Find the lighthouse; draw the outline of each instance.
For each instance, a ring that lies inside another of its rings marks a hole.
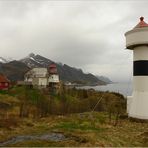
[[[127,99],[127,110],[129,117],[140,119],[148,120],[148,24],[144,21],[144,17],[140,17],[140,22],[131,30],[125,33],[126,41],[126,48],[132,50],[133,52],[133,89],[132,96],[128,96]]]
[[[56,65],[55,63],[51,63],[49,66],[49,70],[48,68],[49,74],[49,80],[48,78],[49,84],[49,89],[53,91],[56,91],[58,89],[59,85],[59,77]]]

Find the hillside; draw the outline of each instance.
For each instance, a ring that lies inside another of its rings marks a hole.
[[[0,91],[0,147],[68,147],[72,146],[77,147],[144,147],[148,146],[148,133],[147,131],[148,127],[148,123],[140,123],[129,120],[125,114],[125,106],[126,102],[123,96],[117,93],[101,92],[97,92],[93,90],[83,90],[71,89],[68,91],[65,89],[62,90],[61,94],[57,95],[45,93],[42,90],[32,89],[25,87],[15,87],[7,91]],[[98,101],[98,98],[103,97],[99,104],[94,108]]]
[[[9,80],[13,81],[22,80],[24,79],[24,75],[30,68],[25,64],[21,62],[17,61],[12,61],[8,63],[0,63],[0,73],[1,73],[5,74],[8,78]]]
[[[95,85],[102,85],[106,84],[106,83],[102,81],[97,78],[92,74],[88,74],[82,73],[84,72],[80,69],[77,69],[69,66],[65,64],[63,65],[61,65],[57,64],[57,67],[60,77],[61,80],[66,81],[78,83],[82,84]]]
[[[107,83],[108,84],[114,83],[107,77],[103,76],[96,76],[98,79],[102,81]]]

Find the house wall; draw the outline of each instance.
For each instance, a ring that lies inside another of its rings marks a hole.
[[[33,68],[32,71],[34,72],[32,72],[35,77],[46,77],[48,73],[47,68]]]
[[[39,87],[46,87],[48,85],[48,81],[47,78],[33,78],[32,84],[34,85],[32,86]]]
[[[39,82],[39,78],[33,78],[32,83],[33,86],[38,86]]]
[[[39,84],[37,85],[45,86],[49,85],[48,84],[47,78],[39,78]]]
[[[29,78],[25,77],[25,81],[28,82],[32,82],[32,78]]]
[[[50,82],[55,83],[59,83],[59,75],[53,74],[54,75],[50,75],[48,80],[49,84]]]
[[[33,68],[33,69],[26,73],[25,76],[25,81],[27,82],[31,82],[34,87],[39,87],[43,88],[48,86],[50,82],[51,83],[55,83],[51,85],[56,85],[56,83],[59,83],[59,75],[57,74],[53,74],[49,76],[47,69],[48,68]]]
[[[9,87],[9,83],[7,82],[0,82],[0,90],[7,90]]]

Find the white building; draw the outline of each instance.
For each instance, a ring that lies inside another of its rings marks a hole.
[[[31,83],[33,86],[41,88],[45,88],[49,86],[51,83],[52,85],[52,86],[59,83],[59,77],[58,73],[51,73],[50,70],[49,70],[46,68],[34,68],[32,69],[26,73],[24,77],[25,77],[25,80],[23,81]]]
[[[55,74],[51,74],[53,75],[49,75],[49,77],[48,82],[51,83],[59,83],[59,75]]]
[[[131,97],[130,95],[127,99],[127,111],[130,117],[141,119],[148,119],[148,24],[143,21],[144,19],[142,16],[140,19],[140,22],[131,30],[125,33],[126,41],[126,48],[132,50],[133,50],[133,92]]]
[[[25,82],[31,82],[33,86],[37,86],[45,88],[46,86],[47,88],[48,83],[48,79],[49,75],[47,69],[48,68],[34,68],[32,69],[25,74]]]

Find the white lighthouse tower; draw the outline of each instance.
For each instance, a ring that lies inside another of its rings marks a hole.
[[[127,111],[130,117],[141,119],[148,119],[148,24],[144,22],[144,18],[142,16],[140,19],[140,22],[131,30],[125,33],[126,41],[126,48],[129,49],[133,50],[133,92],[131,97],[130,95],[127,99]]]

